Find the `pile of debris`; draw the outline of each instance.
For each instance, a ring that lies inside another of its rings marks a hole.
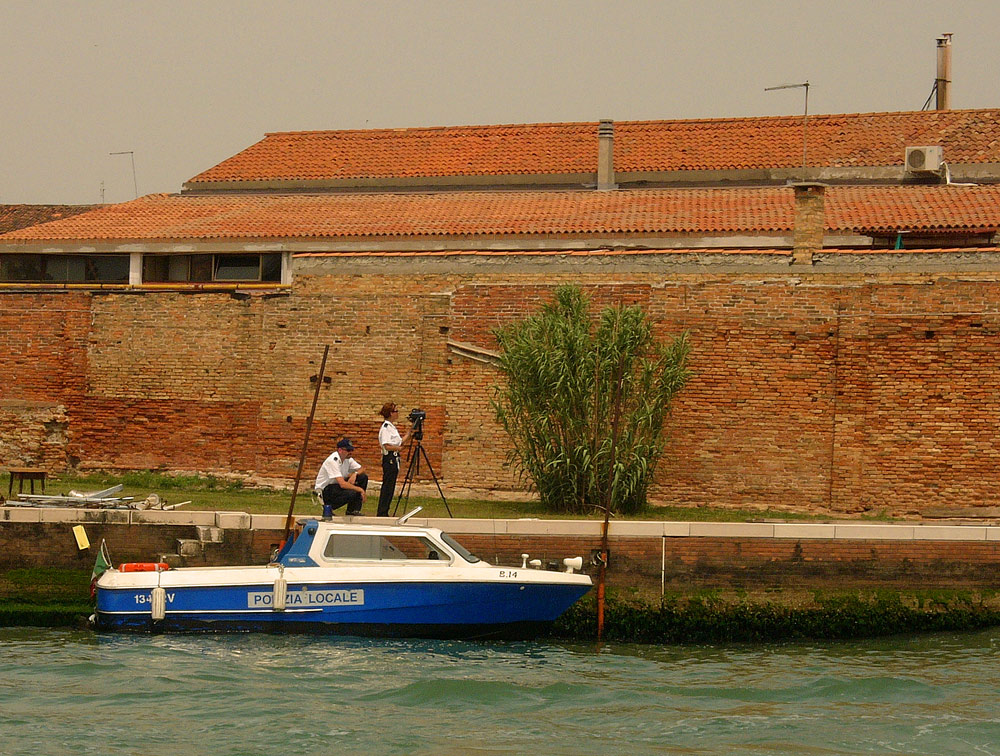
[[[4,506],[39,507],[72,507],[90,509],[171,510],[190,503],[186,501],[170,505],[156,493],[151,493],[144,499],[137,501],[131,496],[119,496],[123,488],[122,483],[103,490],[88,493],[71,490],[65,495],[30,494],[18,493],[16,499],[0,501]]]

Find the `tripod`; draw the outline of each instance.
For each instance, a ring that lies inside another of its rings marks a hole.
[[[414,429],[408,448],[408,461],[406,474],[393,511],[393,517],[395,517],[401,500],[405,499],[408,505],[410,491],[414,476],[420,474],[420,457],[422,456],[430,473],[450,518],[454,517],[452,513],[422,443],[423,434],[422,427],[422,420]]]

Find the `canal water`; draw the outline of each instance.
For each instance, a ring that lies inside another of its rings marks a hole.
[[[711,647],[655,647],[612,644],[506,643],[356,640],[258,635],[220,636],[99,636],[83,631],[0,628],[0,754],[161,756],[167,754],[291,756],[299,754],[755,754],[1000,754],[1000,631],[916,636],[866,641]]]

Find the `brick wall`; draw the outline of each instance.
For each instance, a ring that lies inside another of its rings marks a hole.
[[[222,294],[134,293],[0,293],[0,464],[182,470],[239,474],[249,479],[292,480],[324,343],[332,345],[328,383],[321,390],[306,473],[309,479],[339,435],[351,435],[358,445],[357,456],[379,476],[376,411],[387,399],[429,411],[424,445],[437,472],[452,487],[510,490],[520,485],[503,460],[510,445],[493,422],[488,400],[497,376],[493,368],[449,351],[449,339],[494,348],[492,330],[538,308],[558,283],[582,283],[597,303],[639,303],[650,313],[661,336],[690,331],[694,377],[677,401],[654,495],[660,501],[679,504],[911,512],[940,506],[1000,506],[1000,453],[994,439],[1000,419],[1000,285],[992,274],[923,267],[909,258],[895,271],[866,272],[861,264],[833,273],[802,266],[741,271],[738,266],[681,270],[572,257],[546,271],[514,263],[424,268],[414,259],[365,268],[363,260],[312,258],[297,274],[292,294],[266,297]]]

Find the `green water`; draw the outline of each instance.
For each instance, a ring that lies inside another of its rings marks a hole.
[[[738,647],[671,647],[558,645],[550,643],[494,643],[352,640],[265,636],[98,636],[82,631],[0,628],[0,755],[123,754],[145,756],[204,754],[290,756],[298,754],[773,754],[1000,754],[1000,631],[934,635],[855,642]]]

